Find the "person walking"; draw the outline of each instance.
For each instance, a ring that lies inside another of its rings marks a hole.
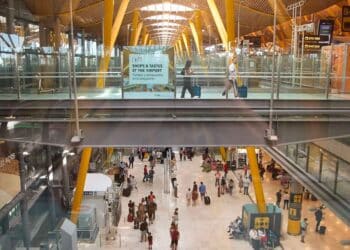
[[[173,191],[174,189],[174,197],[177,198],[178,198],[178,194],[177,196],[178,190],[178,184],[176,179],[174,182]]]
[[[193,188],[192,193],[192,205],[195,206],[196,204],[196,202],[198,198],[198,190],[197,192],[198,189]]]
[[[320,223],[323,217],[323,214],[322,207],[320,207],[315,211],[314,215],[315,213],[316,227],[316,232],[320,231],[319,230]]]
[[[231,58],[231,60],[230,64],[228,68],[228,81],[226,81],[225,87],[223,93],[222,91],[222,96],[223,96],[227,95],[229,90],[233,87],[234,96],[236,97],[238,96],[237,81],[237,61],[237,57],[235,56]]]
[[[188,90],[192,98],[194,97],[194,93],[192,88],[191,77],[190,77],[193,73],[192,69],[191,68],[192,61],[191,60],[187,60],[185,66],[181,72],[182,75],[184,76],[183,79],[184,84],[182,90],[181,94],[181,98],[184,98],[186,90]]]
[[[241,174],[239,177],[238,185],[239,187],[239,193],[242,193],[243,183],[243,178]]]
[[[305,240],[304,242],[306,233],[307,232],[308,222],[307,218],[304,218],[302,222],[301,220],[301,242],[304,243],[305,243]]]
[[[289,194],[287,191],[283,194],[283,209],[288,209],[289,207],[289,197],[290,199]]]
[[[248,177],[245,177],[243,181],[244,196],[245,195],[249,195],[249,192],[248,194],[249,190],[250,180]]]
[[[141,236],[141,241],[139,242],[147,241],[147,240],[148,224],[146,220],[147,219],[143,220],[143,221],[140,226]]]
[[[218,169],[217,172],[215,174],[215,186],[220,186],[220,182],[221,174]]]
[[[280,203],[282,198],[282,190],[278,190],[280,191],[276,192],[276,204],[279,208],[280,207]]]
[[[226,161],[223,166],[224,173],[224,177],[227,178],[228,170],[228,165]]]
[[[173,250],[177,250],[178,242],[180,235],[179,231],[178,230],[177,226],[176,226],[170,231],[171,241],[171,249]]]
[[[204,201],[204,197],[206,193],[206,186],[202,183],[204,182],[200,182],[199,191],[201,199],[201,201]]]
[[[152,224],[153,224],[155,218],[156,204],[154,201],[150,201],[148,207],[148,211],[149,223]]]
[[[179,156],[181,162],[183,158],[183,148],[181,147],[179,151]]]
[[[226,180],[224,176],[222,176],[221,183],[221,193],[224,194],[226,190]]]
[[[148,179],[148,174],[147,165],[144,165],[144,173],[143,182],[146,182]]]
[[[234,183],[233,179],[230,179],[229,182],[229,192],[231,196],[233,195]]]
[[[187,206],[190,206],[192,197],[192,193],[190,188],[188,188],[188,191],[186,193]]]
[[[148,236],[148,249],[151,250],[152,249],[153,241],[153,237],[151,233],[149,231]]]
[[[133,153],[132,152],[129,156],[129,168],[133,168],[134,166],[134,160],[135,158]]]
[[[174,183],[176,180],[176,176],[177,176],[175,167],[174,169],[172,169],[170,174],[171,176],[171,180],[172,186],[174,189]]]

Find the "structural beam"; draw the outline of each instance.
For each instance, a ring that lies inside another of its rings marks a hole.
[[[117,14],[114,20],[111,31],[110,39],[110,43],[109,43],[111,49],[112,48],[114,45],[117,37],[124,17],[130,0],[122,0]],[[104,88],[105,85],[104,80],[104,73],[107,72],[109,66],[111,54],[111,50],[110,48],[110,51],[107,51],[103,56],[100,62],[99,72],[100,72],[97,82],[97,88]]]
[[[149,38],[149,34],[148,30],[146,26],[143,26],[141,40],[141,44],[143,45],[147,45],[148,40]]]
[[[235,1],[231,0],[225,0],[226,18],[226,25],[228,44],[228,51],[229,49],[234,47],[235,29]]]
[[[134,45],[136,41],[138,29],[140,21],[140,12],[139,10],[135,10],[133,13],[133,15],[131,27],[131,37],[129,45]]]
[[[198,47],[197,47],[199,54],[203,55],[203,41],[202,24],[202,20],[201,11],[199,10],[195,10],[194,23],[197,32],[198,42]]]
[[[183,43],[184,43],[186,51],[188,58],[192,57],[191,56],[191,50],[188,37],[187,30],[183,30],[185,31],[182,34]]]
[[[89,148],[84,148],[82,153],[80,165],[77,182],[73,201],[72,206],[71,217],[71,221],[76,224],[77,222],[83,197],[83,193],[85,184],[86,176],[88,171],[91,154],[92,148],[88,147]]]
[[[252,180],[255,192],[257,206],[259,213],[266,213],[266,205],[262,185],[257,162],[255,150],[255,147],[251,146],[249,146],[245,149],[247,149],[247,154],[251,173],[252,177]]]
[[[139,22],[137,28],[134,41],[133,42],[132,46],[136,46],[138,43],[142,29],[143,25],[143,22]]]
[[[212,15],[218,31],[222,42],[225,46],[227,50],[228,38],[227,32],[226,30],[219,12],[215,2],[215,0],[207,0],[208,5]]]
[[[180,37],[177,42],[178,44],[179,52],[181,57],[182,57],[184,53],[182,44],[182,40]]]

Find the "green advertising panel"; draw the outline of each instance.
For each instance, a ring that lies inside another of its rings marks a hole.
[[[126,98],[173,98],[174,96],[175,85],[174,48],[169,46],[127,46],[123,48],[123,68],[122,72],[123,78],[123,90]]]

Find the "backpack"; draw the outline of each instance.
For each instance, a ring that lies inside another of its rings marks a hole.
[[[146,230],[146,226],[145,222],[142,222],[140,226],[140,230],[142,231]]]

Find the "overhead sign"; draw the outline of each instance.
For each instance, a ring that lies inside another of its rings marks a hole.
[[[312,51],[319,50],[320,50],[322,46],[326,45],[329,37],[328,36],[320,35],[322,36],[312,35],[305,35],[304,38],[304,50]]]
[[[322,41],[322,44],[326,45],[330,45],[332,41],[334,25],[334,20],[330,20],[326,19],[327,20],[320,20],[319,22],[319,26],[318,35],[321,36],[327,36],[328,38],[328,40],[326,41]]]
[[[312,33],[314,32],[315,24],[313,23],[307,23],[309,24],[305,24],[297,26],[296,27],[298,32],[307,32]]]
[[[342,9],[342,31],[345,32],[350,32],[350,6],[343,6]]]
[[[167,54],[129,54],[129,80],[130,84],[145,84],[149,85],[156,84],[168,84],[169,78],[169,58]]]

